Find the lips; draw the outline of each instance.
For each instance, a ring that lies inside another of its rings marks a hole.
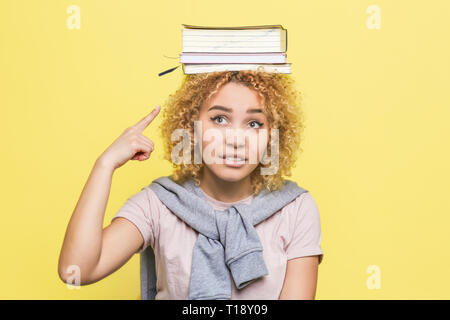
[[[244,155],[222,155],[222,159],[229,159],[233,161],[246,161],[248,158]]]

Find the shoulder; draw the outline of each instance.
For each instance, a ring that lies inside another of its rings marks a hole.
[[[159,220],[159,218],[163,219],[163,217],[172,216],[173,216],[173,214],[171,210],[161,201],[156,192],[152,190],[153,189],[148,186],[146,186],[146,187],[142,189],[143,197],[145,194],[145,197],[147,201],[151,211],[153,215],[158,217]]]
[[[146,187],[142,187],[139,191],[133,194],[128,199],[136,203],[145,204],[149,203],[151,201],[155,202],[155,200],[159,200],[154,192],[147,185]]]
[[[315,200],[312,195],[309,191],[305,191],[298,196],[284,207],[286,209],[297,209],[304,208],[317,207]]]
[[[315,200],[311,193],[307,191],[301,194],[297,197],[291,202],[286,205],[283,209],[284,214],[288,216],[292,219],[296,221],[300,219],[313,219],[318,218],[319,214],[319,210]]]
[[[159,213],[164,206],[155,193],[149,186],[141,187],[139,191],[131,195],[127,200],[124,207],[131,206],[133,210],[138,210],[144,212],[145,215],[149,217],[154,217],[159,214]]]
[[[142,188],[140,192],[142,197],[145,197],[149,203],[150,203],[154,204],[152,205],[163,206],[163,204],[154,191],[148,186],[147,186],[143,188]]]

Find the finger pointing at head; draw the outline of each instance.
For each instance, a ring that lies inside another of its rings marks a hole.
[[[143,131],[153,120],[158,114],[160,110],[160,105],[159,105],[150,112],[150,113],[138,122],[134,127],[140,131]]]

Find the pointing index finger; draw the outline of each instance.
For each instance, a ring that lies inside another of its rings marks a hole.
[[[138,130],[143,131],[153,120],[159,112],[160,110],[160,105],[157,105],[152,111],[135,125],[135,126]]]

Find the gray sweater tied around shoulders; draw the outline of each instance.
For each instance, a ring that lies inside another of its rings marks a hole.
[[[245,287],[268,273],[263,257],[263,249],[254,226],[266,219],[294,200],[301,194],[308,191],[298,186],[294,181],[284,179],[282,189],[271,191],[263,189],[255,196],[249,204],[237,203],[222,211],[214,209],[207,200],[202,190],[195,183],[191,177],[182,184],[176,183],[171,176],[163,176],[154,180],[149,187],[158,197],[163,204],[178,217],[199,233],[193,251],[188,299],[193,300],[231,300],[231,281],[230,272],[237,289],[241,289]],[[153,249],[149,247],[141,253],[140,269],[141,279],[141,299],[154,299],[156,294],[155,259]]]

